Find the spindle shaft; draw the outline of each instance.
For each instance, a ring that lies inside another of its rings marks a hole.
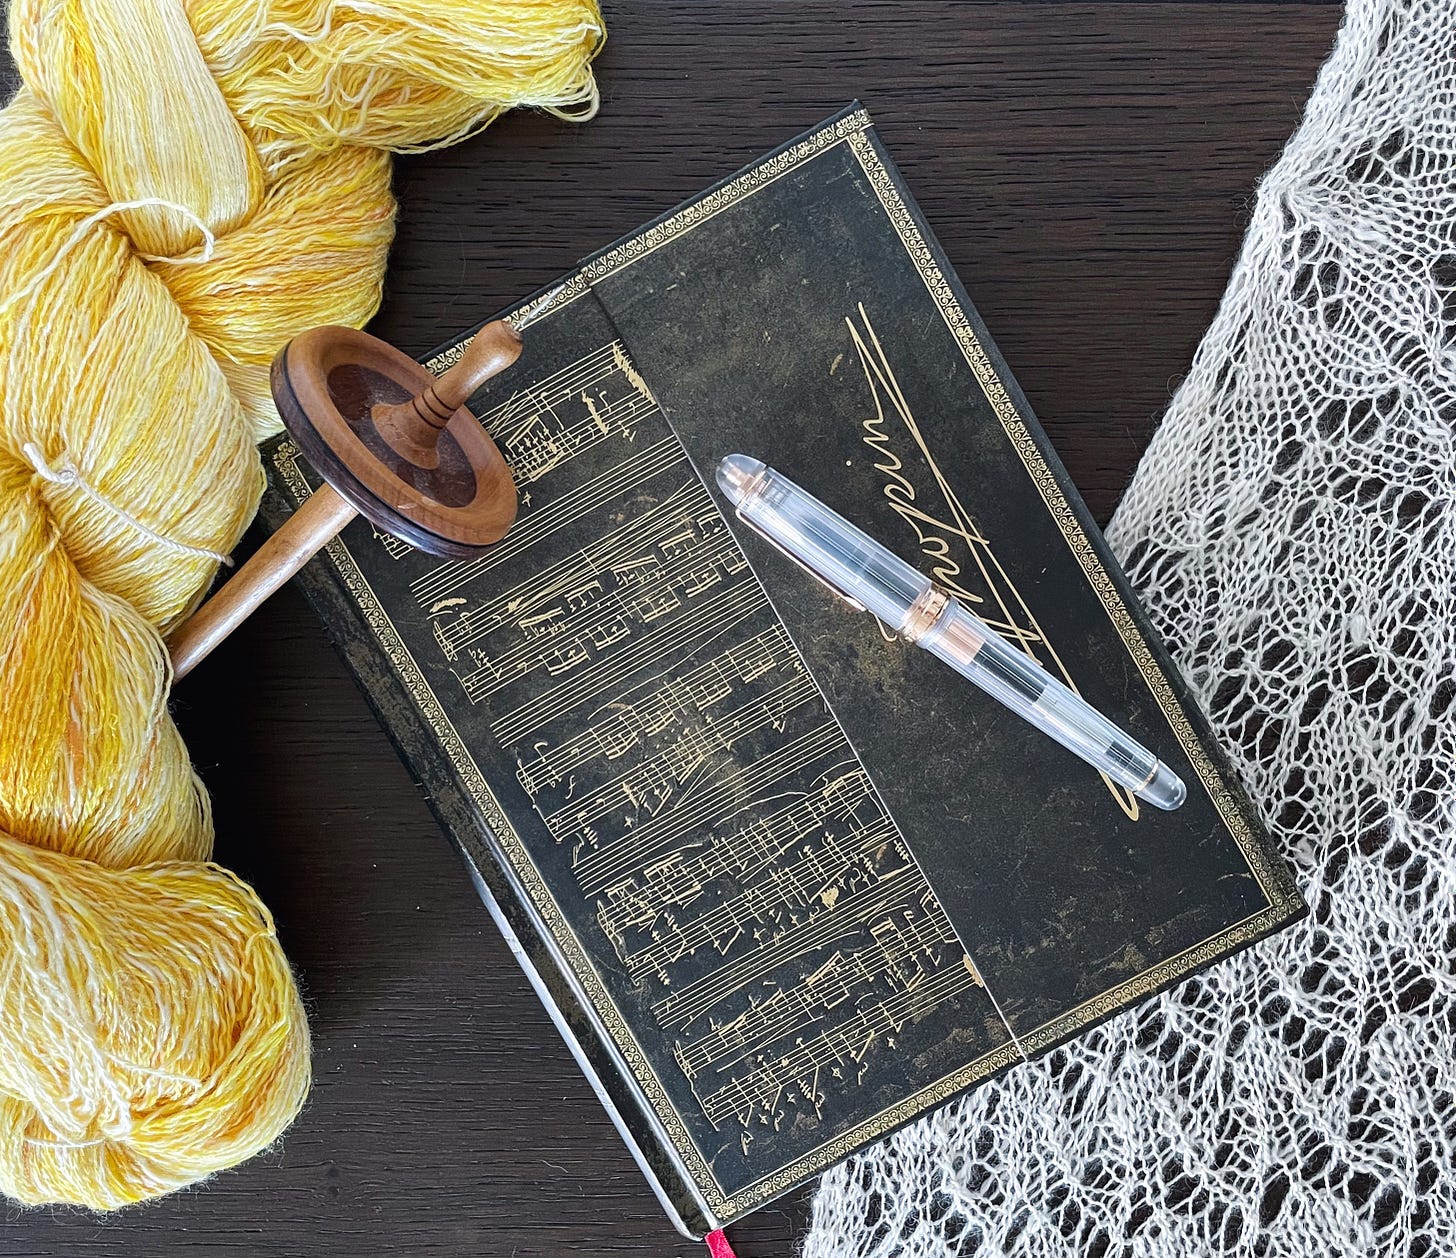
[[[325,483],[305,501],[283,526],[270,536],[240,570],[175,633],[169,644],[175,679],[182,679],[244,620],[359,513],[330,486]]]

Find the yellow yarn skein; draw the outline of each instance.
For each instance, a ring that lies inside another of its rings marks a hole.
[[[589,65],[604,35],[596,0],[370,0],[12,0],[11,43],[24,85],[0,115],[0,1191],[21,1203],[70,1202],[104,1210],[171,1191],[250,1156],[274,1141],[296,1114],[309,1084],[308,1038],[301,1003],[266,909],[246,885],[210,862],[210,806],[165,707],[171,677],[162,639],[193,608],[251,517],[263,482],[254,442],[278,427],[266,384],[270,359],[293,334],[318,323],[363,324],[376,308],[393,220],[387,153],[458,139],[515,105],[538,104],[569,118],[590,117],[597,100]]]

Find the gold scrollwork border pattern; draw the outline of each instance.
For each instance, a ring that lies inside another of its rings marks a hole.
[[[1266,934],[1299,899],[1290,893],[1260,846],[1233,794],[1206,753],[1173,690],[981,344],[868,134],[872,124],[866,112],[858,109],[593,260],[535,308],[527,304],[510,316],[539,319],[587,293],[596,281],[652,253],[802,164],[842,143],[848,143],[1048,509],[1226,823],[1268,902],[1266,909],[1051,1020],[1020,1039],[1021,1050],[1032,1054],[1132,1001],[1187,974],[1234,945]],[[1010,1040],[769,1176],[728,1196],[692,1139],[643,1052],[466,746],[340,537],[326,549],[385,654],[421,709],[470,797],[505,854],[513,877],[541,918],[638,1087],[716,1219],[724,1222],[740,1215],[882,1135],[1020,1059],[1017,1042]],[[274,462],[298,502],[309,493],[296,448],[287,440],[279,445]],[[427,360],[431,371],[443,371],[463,350],[464,342]]]
[[[848,138],[861,134],[872,125],[866,110],[858,109],[825,128],[812,134],[635,236],[587,263],[582,272],[589,284],[638,261],[776,180],[793,168],[833,147]]]

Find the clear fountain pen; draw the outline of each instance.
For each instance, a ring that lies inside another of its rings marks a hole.
[[[906,641],[923,648],[1139,798],[1163,810],[1176,810],[1186,799],[1185,783],[1157,758],[1026,655],[1014,648],[946,591],[781,474],[743,454],[724,457],[717,470],[718,483],[735,508],[737,516],[856,609],[870,612]]]

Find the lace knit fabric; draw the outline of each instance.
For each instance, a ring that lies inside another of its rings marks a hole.
[[[964,1099],[827,1175],[816,1198],[805,1258],[942,1255],[1259,1256],[1456,1254],[1456,801],[1456,593],[1456,10],[1442,0],[1351,0],[1336,48],[1320,76],[1302,126],[1262,185],[1240,260],[1220,310],[1112,525],[1111,540],[1288,858],[1313,909],[1313,918]]]

